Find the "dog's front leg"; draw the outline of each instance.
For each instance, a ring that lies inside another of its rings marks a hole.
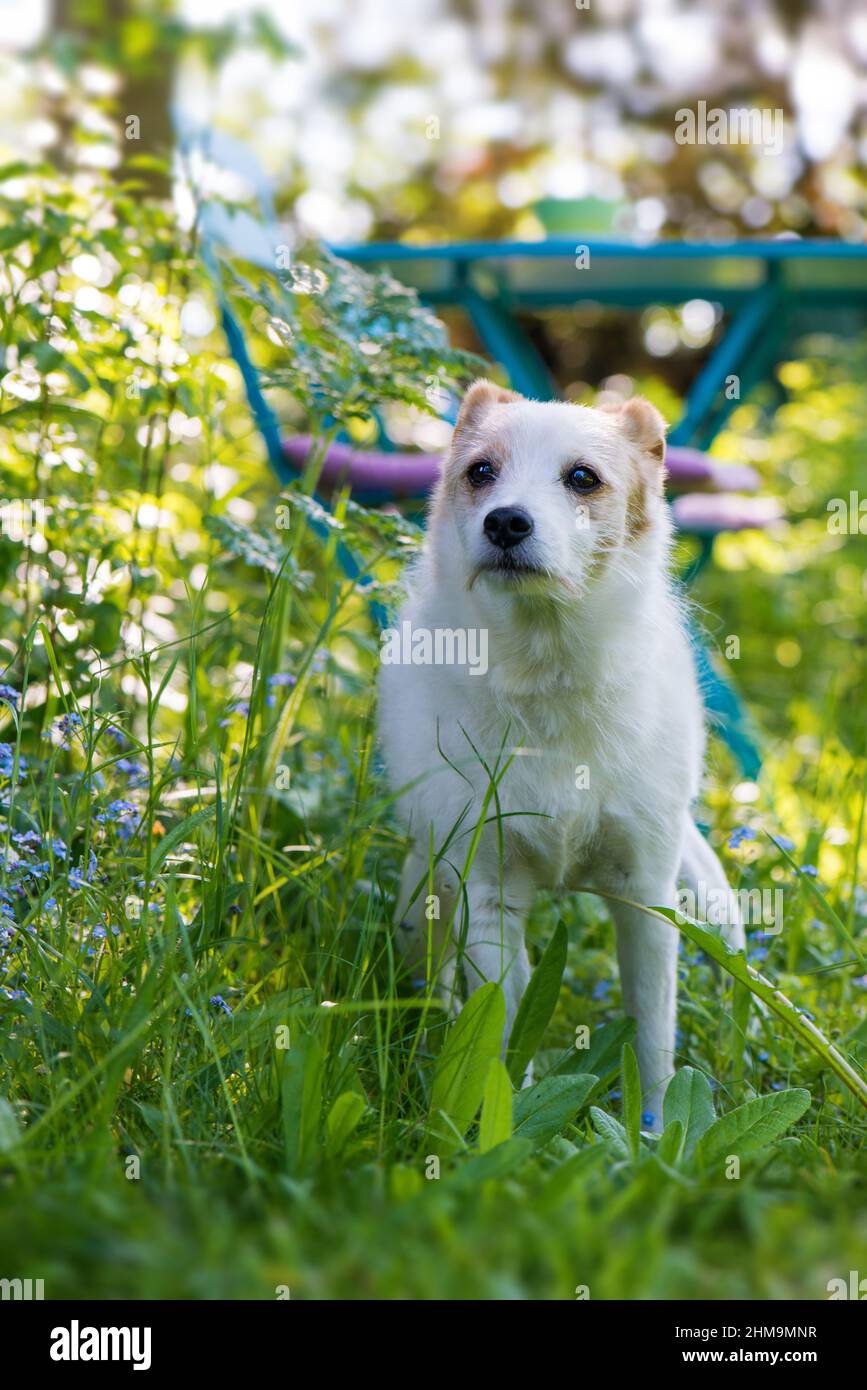
[[[674,1060],[678,935],[675,928],[639,910],[619,904],[612,904],[617,936],[617,948],[625,1013],[637,1022],[636,1052],[642,1087],[642,1110],[654,1118],[646,1120],[644,1127],[656,1132],[661,1132],[663,1099],[667,1083],[674,1071]],[[674,904],[675,882],[673,876],[663,882],[650,877],[640,882],[630,882],[623,895],[651,906],[668,906]]]
[[[528,985],[531,971],[524,938],[525,921],[532,893],[531,887],[517,880],[504,882],[502,892],[496,883],[473,879],[466,888],[466,908],[459,935],[463,945],[462,956],[468,995],[488,981],[495,981],[502,986],[506,1006],[503,1048],[504,1053],[521,999]]]

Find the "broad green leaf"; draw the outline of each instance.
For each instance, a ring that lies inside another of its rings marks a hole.
[[[340,1094],[333,1103],[326,1120],[326,1150],[330,1156],[335,1157],[342,1152],[365,1111],[366,1107],[363,1097],[352,1091],[347,1091]]]
[[[630,1157],[630,1151],[626,1132],[622,1124],[606,1112],[597,1107],[592,1106],[589,1113],[593,1128],[599,1137],[605,1140],[616,1156],[624,1159]]]
[[[552,1069],[555,1074],[585,1073],[598,1075],[600,1082],[608,1082],[619,1070],[624,1044],[635,1039],[635,1021],[630,1018],[621,1018],[591,1029],[588,1049],[575,1048]]]
[[[434,1117],[438,1111],[449,1117],[452,1125],[437,1123],[435,1137],[440,1153],[449,1151],[458,1145],[456,1134],[463,1136],[474,1119],[482,1099],[490,1060],[499,1056],[505,1019],[505,1004],[502,991],[498,984],[489,981],[471,995],[454,1024],[450,1028],[435,1068],[431,1096],[431,1113]]]
[[[805,1113],[810,1103],[810,1092],[802,1088],[793,1088],[752,1099],[714,1122],[701,1138],[696,1149],[696,1156],[700,1166],[706,1167],[731,1154],[740,1157],[764,1148],[778,1138]]]
[[[705,1074],[689,1066],[680,1068],[672,1079],[666,1091],[663,1108],[663,1117],[666,1128],[676,1120],[681,1122],[683,1133],[683,1154],[687,1159],[691,1157],[699,1140],[715,1121],[715,1113],[711,1089]]]
[[[623,1049],[622,1069],[623,1097],[622,1101],[624,1125],[631,1156],[636,1160],[639,1156],[641,1145],[640,1133],[641,1125],[641,1084],[636,1056],[631,1044],[626,1043]]]
[[[318,1141],[322,1096],[322,1057],[321,1048],[316,1038],[309,1036],[303,1038],[282,1054],[284,1059],[281,1089],[281,1102],[287,1165],[290,1173],[296,1175],[303,1172],[311,1165]]]
[[[530,1138],[539,1147],[561,1131],[573,1120],[596,1086],[598,1078],[588,1075],[572,1076],[548,1076],[532,1087],[518,1092],[514,1098],[514,1128],[516,1136]]]
[[[559,920],[551,939],[531,979],[517,1012],[510,1036],[506,1056],[506,1063],[509,1074],[516,1086],[520,1086],[527,1068],[542,1040],[546,1028],[556,1007],[567,954],[568,938],[565,924]]]
[[[447,1178],[449,1187],[477,1187],[489,1179],[501,1178],[517,1169],[532,1153],[533,1145],[525,1138],[514,1137],[481,1154],[475,1154],[470,1157],[456,1160],[459,1166]]]
[[[669,1166],[676,1163],[681,1153],[684,1135],[684,1127],[681,1119],[673,1119],[665,1128],[656,1148],[655,1155],[662,1164]]]
[[[479,1136],[479,1151],[484,1153],[512,1137],[512,1084],[504,1065],[497,1056],[489,1062],[482,1107]]]

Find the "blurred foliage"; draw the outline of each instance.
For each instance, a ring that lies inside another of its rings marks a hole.
[[[867,61],[867,39],[859,6],[773,1],[745,9],[739,0],[661,7],[638,0],[597,0],[585,8],[552,0],[506,0],[493,8],[479,0],[419,0],[394,12],[387,27],[374,0],[346,3],[254,4],[226,20],[208,20],[182,3],[136,4],[129,0],[62,0],[50,31],[35,30],[37,55],[47,57],[38,100],[27,91],[21,63],[5,60],[6,106],[0,101],[0,159],[23,139],[68,161],[106,157],[103,147],[132,114],[141,118],[138,151],[166,154],[171,143],[170,104],[187,123],[219,126],[254,146],[281,190],[281,205],[305,233],[339,243],[373,236],[432,240],[580,232],[723,239],[745,233],[840,236],[859,241],[865,232],[864,129],[858,94]],[[707,110],[780,112],[783,142],[770,153],[749,142],[678,144],[678,111],[697,110],[702,101]],[[72,130],[63,109],[69,99],[90,111],[86,127]]]
[[[391,401],[428,412],[457,385],[485,366],[483,360],[451,346],[443,324],[420,302],[417,294],[383,271],[368,273],[320,248],[310,247],[295,254],[285,271],[267,275],[257,271],[255,283],[233,265],[234,291],[246,319],[253,310],[253,323],[265,326],[268,336],[282,346],[279,365],[262,374],[262,386],[283,391],[297,403],[306,419],[320,430],[370,420],[378,408]]]

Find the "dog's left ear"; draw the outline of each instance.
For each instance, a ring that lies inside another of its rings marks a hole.
[[[454,433],[455,438],[469,430],[477,428],[489,410],[493,405],[517,401],[521,399],[519,394],[485,379],[478,379],[469,388],[464,397],[456,423]]]
[[[642,453],[660,465],[664,463],[666,422],[656,407],[643,397],[634,397],[617,406],[606,406],[602,407],[606,412],[617,416],[624,433],[631,443],[637,446]]]

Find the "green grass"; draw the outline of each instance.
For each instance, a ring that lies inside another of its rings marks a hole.
[[[44,1278],[48,1297],[272,1298],[287,1286],[293,1298],[574,1298],[582,1285],[596,1298],[825,1298],[827,1281],[865,1264],[864,1108],[824,1057],[685,940],[681,959],[678,1052],[684,1082],[721,1116],[766,1095],[767,1129],[718,1153],[675,1117],[661,1148],[638,1133],[633,1062],[621,1016],[610,923],[600,898],[540,899],[528,930],[537,961],[563,920],[567,945],[563,978],[533,1037],[545,1116],[523,1095],[509,1118],[509,1087],[489,1063],[491,1029],[481,1019],[469,1053],[455,1044],[433,990],[419,996],[398,974],[389,927],[403,844],[377,764],[373,728],[377,641],[363,596],[343,578],[333,548],[303,528],[309,506],[294,498],[289,563],[275,573],[268,531],[275,501],[258,480],[265,554],[230,516],[201,538],[203,573],[192,587],[169,535],[156,538],[152,562],[172,600],[173,637],[147,658],[116,655],[87,672],[54,622],[9,602],[23,633],[13,670],[31,692],[23,714],[3,706],[10,767],[3,784],[5,875],[19,927],[2,955],[0,1098],[0,1274]],[[792,519],[784,535],[727,538],[696,594],[713,647],[741,638],[733,673],[762,725],[766,759],[758,788],[743,784],[721,744],[713,743],[703,815],[719,845],[736,825],[757,832],[723,854],[735,884],[785,888],[785,930],[750,944],[754,965],[818,1025],[861,1077],[867,1054],[864,864],[864,536],[830,537],[824,502],[857,486],[867,427],[860,386],[865,350],[819,345],[782,369],[790,400],[769,420],[745,405],[719,448],[724,455],[758,461]],[[394,580],[408,537],[350,513],[346,530],[385,587]],[[67,737],[41,738],[63,716],[77,716]],[[590,1027],[590,1056],[573,1046],[582,1024]],[[725,1176],[728,1153],[741,1155],[740,1177]],[[808,1108],[782,1093],[808,1090]],[[484,1093],[481,1132],[471,1120]],[[12,760],[27,758],[17,786]],[[250,710],[230,710],[239,691]]]

